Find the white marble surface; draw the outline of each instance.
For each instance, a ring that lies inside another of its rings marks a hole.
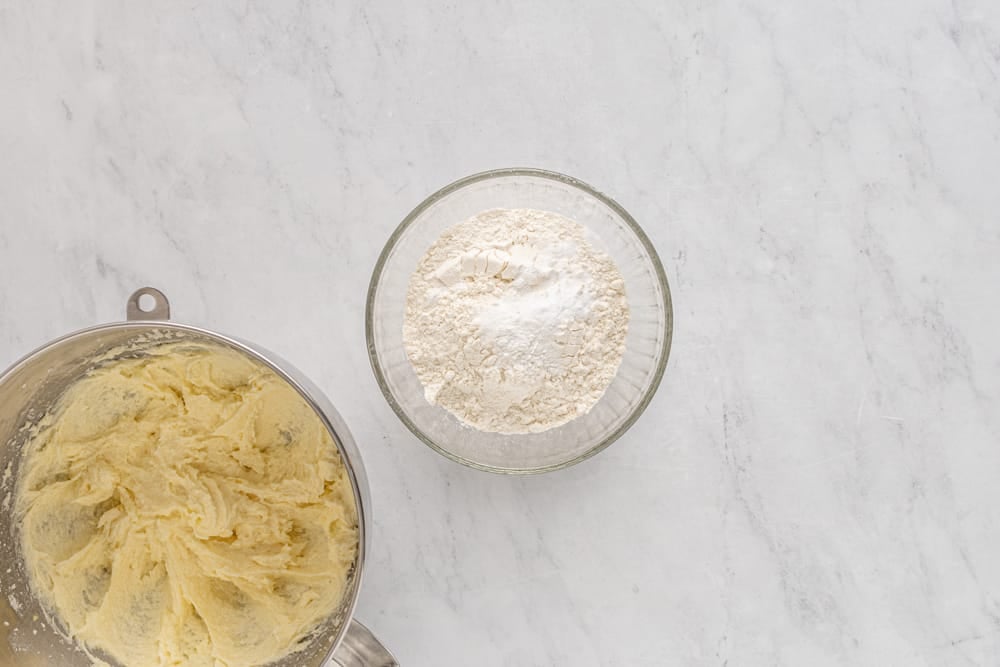
[[[1000,665],[1000,481],[1000,4],[990,0],[627,2],[275,2],[155,3],[0,0],[0,365],[71,329],[122,318],[125,296],[142,284],[158,285],[171,297],[176,319],[236,334],[275,350],[311,375],[342,411],[365,452],[375,503],[374,551],[358,614],[407,665]],[[539,166],[574,174],[613,195],[644,224],[664,259],[675,299],[675,343],[665,380],[644,418],[610,450],[566,472],[515,479],[477,473],[440,458],[408,434],[379,395],[365,353],[362,310],[370,272],[384,240],[407,211],[435,188],[477,170],[510,165]]]

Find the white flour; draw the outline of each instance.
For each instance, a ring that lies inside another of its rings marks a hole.
[[[613,261],[586,241],[582,225],[554,213],[528,209],[497,209],[486,211],[448,229],[424,255],[410,281],[403,330],[404,347],[430,403],[440,405],[464,422],[480,430],[501,433],[539,432],[565,423],[589,411],[603,395],[617,371],[623,355],[629,314],[622,276]]]

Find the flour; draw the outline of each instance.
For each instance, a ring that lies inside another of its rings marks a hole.
[[[484,431],[503,433],[542,432],[585,414],[597,403],[615,376],[623,355],[629,314],[622,276],[614,262],[587,241],[582,225],[554,213],[528,209],[492,209],[448,229],[424,255],[410,281],[403,328],[404,347],[429,402],[443,407],[464,423]]]

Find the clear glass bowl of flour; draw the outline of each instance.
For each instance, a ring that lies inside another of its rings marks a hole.
[[[423,442],[450,459],[481,470],[511,474],[539,473],[567,467],[599,452],[623,434],[645,409],[661,380],[669,353],[672,331],[671,298],[663,267],[650,241],[634,219],[616,202],[573,177],[543,170],[514,168],[490,171],[466,177],[434,193],[412,211],[391,236],[379,258],[369,288],[366,311],[366,338],[373,370],[385,398],[404,424]],[[505,434],[482,431],[467,425],[440,406],[429,403],[404,347],[403,327],[409,281],[421,258],[447,229],[486,210],[522,208],[553,212],[582,224],[592,244],[612,258],[623,276],[630,313],[622,363],[602,398],[588,412],[560,426],[536,433]]]

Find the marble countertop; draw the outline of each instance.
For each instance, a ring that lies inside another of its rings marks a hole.
[[[374,3],[357,2],[75,3],[0,1],[0,365],[69,330],[123,318],[126,295],[148,283],[166,291],[176,319],[244,337],[276,351],[311,376],[338,406],[363,449],[374,495],[374,543],[358,614],[406,665],[985,665],[1000,664],[1000,186],[1000,3],[984,1],[891,0],[879,3],[730,1]],[[664,262],[673,292],[676,323],[670,364],[658,394],[637,425],[605,453],[567,471],[527,479],[494,476],[459,467],[419,443],[396,418],[377,390],[365,351],[362,311],[371,269],[386,238],[406,213],[430,192],[462,175],[499,166],[538,166],[575,175],[613,196],[645,226]]]

